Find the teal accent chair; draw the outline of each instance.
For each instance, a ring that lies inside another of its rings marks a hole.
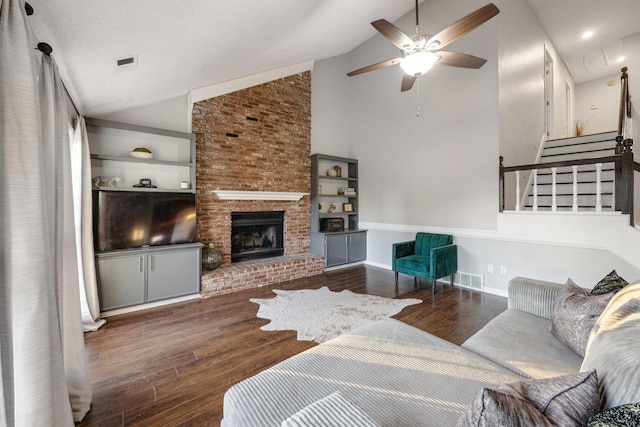
[[[392,269],[395,273],[395,285],[398,286],[398,273],[408,274],[414,277],[414,281],[417,285],[417,278],[431,279],[432,283],[432,293],[435,293],[435,283],[437,279],[450,275],[451,286],[454,282],[454,275],[457,271],[457,246],[453,244],[453,235],[448,235],[417,232],[415,240],[398,243],[394,243],[392,247]]]

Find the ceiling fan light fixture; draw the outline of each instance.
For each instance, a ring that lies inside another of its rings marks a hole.
[[[407,75],[418,76],[424,74],[429,71],[432,67],[440,58],[438,55],[432,52],[422,51],[418,51],[404,57],[400,63],[400,66]]]

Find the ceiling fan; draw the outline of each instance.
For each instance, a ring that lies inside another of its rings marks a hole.
[[[402,92],[410,90],[418,77],[428,71],[435,64],[464,68],[478,69],[486,63],[485,59],[462,53],[450,52],[440,50],[459,38],[470,32],[499,13],[499,9],[494,4],[490,3],[455,22],[433,36],[420,32],[419,25],[418,0],[416,0],[416,34],[409,36],[389,22],[383,19],[373,21],[371,24],[378,32],[401,50],[403,56],[364,67],[346,74],[350,77],[394,65],[399,64],[405,73],[402,80],[401,87]]]

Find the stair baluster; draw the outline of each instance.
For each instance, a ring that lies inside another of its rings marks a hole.
[[[578,168],[577,164],[572,166],[573,176],[573,194],[572,211],[577,213],[578,209]]]
[[[597,163],[596,166],[596,204],[595,208],[596,212],[601,212],[602,210],[602,198],[601,193],[602,189],[601,185],[602,163]]]
[[[519,171],[515,171],[516,177],[516,202],[515,209],[516,211],[520,211],[520,203],[521,205],[520,198],[520,171],[518,170]]]
[[[538,170],[537,169],[533,169],[532,174],[533,172],[533,210],[535,213],[538,209],[538,195],[537,178],[537,174]]]
[[[557,167],[553,167],[551,168],[552,172],[552,205],[551,209],[553,213],[557,211],[557,186],[556,188],[557,182]]]

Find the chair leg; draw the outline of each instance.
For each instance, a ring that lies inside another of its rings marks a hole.
[[[418,283],[417,282],[417,277],[414,276],[414,288],[417,288]]]
[[[395,285],[397,288],[398,284],[398,273],[396,270],[395,275]]]
[[[451,274],[450,277],[450,281],[452,289],[454,286],[454,274]]]
[[[435,290],[436,280],[434,279],[432,279],[432,294],[435,294]]]

